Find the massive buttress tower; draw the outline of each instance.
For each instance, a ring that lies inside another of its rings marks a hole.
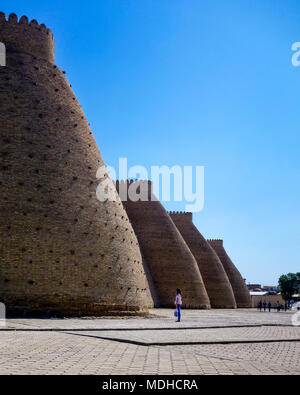
[[[236,304],[232,288],[229,280],[220,260],[215,252],[198,230],[194,225],[192,221],[192,213],[170,212],[169,214],[172,220],[180,232],[183,238],[197,261],[212,307],[219,308],[236,308]]]
[[[207,240],[208,242],[215,251],[220,259],[226,272],[230,282],[236,299],[237,307],[242,308],[248,308],[252,307],[251,303],[251,299],[249,291],[238,269],[233,263],[230,258],[227,254],[223,246],[223,240]]]
[[[120,200],[101,202],[96,198],[96,171],[104,163],[84,114],[63,72],[54,63],[54,39],[50,30],[33,20],[29,23],[24,15],[19,21],[15,14],[11,14],[7,21],[4,14],[0,12],[0,41],[6,45],[7,62],[6,67],[0,67],[0,137],[1,141],[0,184],[0,300],[10,308],[19,307],[23,309],[55,310],[65,314],[99,314],[125,310],[140,311],[153,304],[148,285],[137,240]]]
[[[157,306],[166,307],[174,307],[175,294],[176,288],[180,288],[183,293],[183,303],[186,308],[210,308],[210,302],[196,261],[182,237],[170,218],[167,212],[161,204],[155,197],[152,192],[152,185],[150,181],[139,181],[131,182],[117,181],[117,188],[135,232],[139,241],[142,253],[151,275],[158,297]],[[135,191],[137,196],[133,196]]]

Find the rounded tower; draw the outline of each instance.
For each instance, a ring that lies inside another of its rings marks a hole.
[[[223,240],[207,240],[210,245],[214,249],[222,263],[230,282],[236,299],[237,307],[242,308],[248,308],[252,307],[251,301],[251,297],[248,289],[239,271],[235,265],[234,265],[223,246]]]
[[[187,308],[201,308],[205,309],[210,308],[210,302],[196,261],[182,237],[170,218],[167,212],[162,205],[153,194],[152,189],[152,183],[149,181],[117,181],[116,186],[131,223],[138,238],[142,253],[149,269],[158,298],[156,302],[156,307],[174,307],[176,288],[180,288],[183,293],[183,305]]]
[[[1,140],[0,185],[1,192],[0,205],[0,233],[1,243],[0,266],[0,300],[6,304],[9,311],[20,308],[24,311],[56,311],[62,314],[105,314],[124,311],[143,312],[153,304],[136,237],[120,200],[100,202],[96,196],[97,181],[96,172],[104,163],[86,118],[63,72],[54,63],[54,40],[51,31],[34,20],[29,22],[25,15],[19,19],[12,13],[7,20],[4,14],[0,12],[0,40],[6,47],[6,67],[0,67],[0,136]]]
[[[178,212],[170,212],[169,214],[195,258],[198,264],[212,307],[217,308],[236,308],[236,303],[233,291],[229,280],[220,260],[215,252],[195,226],[192,221],[192,213]]]

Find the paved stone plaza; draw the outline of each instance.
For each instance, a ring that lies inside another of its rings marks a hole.
[[[113,318],[25,319],[7,319],[7,326],[0,331],[0,374],[144,374],[300,374],[300,327],[292,326],[291,319],[294,312],[259,312],[253,309],[227,310],[184,310],[182,323],[174,323],[173,310],[165,309],[153,309],[151,318]]]

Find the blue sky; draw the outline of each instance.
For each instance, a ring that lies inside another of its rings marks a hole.
[[[128,157],[129,166],[176,165],[205,165],[205,206],[203,211],[194,215],[195,224],[206,238],[222,238],[226,249],[247,281],[268,284],[276,283],[281,273],[300,271],[299,253],[300,235],[299,191],[300,151],[299,122],[300,69],[292,66],[292,44],[300,39],[300,0],[133,0],[61,1],[53,0],[48,2],[12,0],[1,8],[6,13],[15,12],[19,17],[24,14],[51,28],[55,36],[56,46],[56,63],[64,70],[88,118],[106,164],[117,166],[119,157]],[[184,210],[185,202],[179,203],[169,202],[164,207],[173,210]]]

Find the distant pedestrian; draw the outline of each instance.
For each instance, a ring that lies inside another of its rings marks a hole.
[[[176,289],[176,296],[175,300],[176,308],[178,314],[178,318],[176,322],[180,322],[181,320],[181,312],[182,300],[182,296],[181,291],[180,289]]]
[[[267,308],[267,304],[265,300],[263,303],[263,308],[265,312]]]
[[[271,312],[271,308],[272,308],[271,302],[268,303],[268,308],[269,312]]]
[[[262,301],[261,300],[258,304],[258,308],[260,312],[262,309]]]

